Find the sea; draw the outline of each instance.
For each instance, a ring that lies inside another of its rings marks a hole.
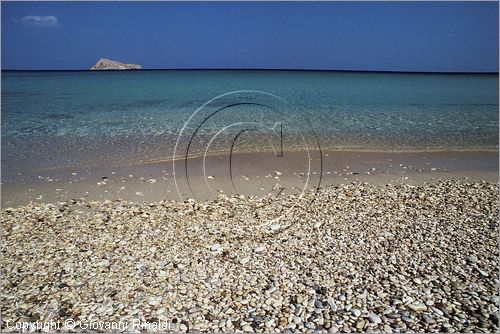
[[[420,152],[431,151],[498,151],[499,113],[499,74],[454,74],[299,71],[193,70],[144,70],[135,71],[3,71],[1,81],[1,123],[2,173],[11,173],[71,167],[116,165],[141,163],[176,157],[188,157],[204,154],[220,154],[236,148],[241,151],[273,151],[278,153],[289,150]]]

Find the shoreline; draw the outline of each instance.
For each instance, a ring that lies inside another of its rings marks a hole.
[[[63,141],[51,139],[46,142],[42,140],[39,144],[36,140],[14,140],[2,138],[2,149],[5,159],[2,164],[2,174],[9,176],[20,172],[32,173],[83,166],[90,168],[117,167],[165,162],[172,160],[182,160],[186,158],[184,153],[174,158],[171,147],[164,149],[164,142],[175,141],[176,137],[166,136],[151,136],[144,142],[139,145],[141,137],[130,139],[117,138],[99,139],[95,148],[92,141],[85,142],[85,145],[91,145],[87,151],[82,150],[82,143],[70,142],[66,145]],[[437,153],[447,154],[458,153],[469,153],[473,154],[484,153],[499,153],[499,147],[482,145],[461,147],[439,146],[416,147],[372,146],[361,145],[331,146],[322,138],[319,144],[312,152],[317,151],[317,147],[324,152],[371,154],[370,153],[390,154]],[[253,147],[245,145],[242,153],[269,153],[273,151],[268,147]],[[288,142],[286,152],[297,153],[304,151],[303,145],[296,145]],[[212,148],[206,156],[214,156],[228,154],[228,149]],[[187,159],[196,159],[202,157],[204,153],[193,149]],[[31,150],[38,145],[42,145],[43,151]],[[21,158],[17,154],[18,150],[27,151]],[[79,156],[75,155],[75,151],[79,151]],[[103,159],[104,155],[110,159]]]
[[[175,160],[177,175],[174,181],[172,159],[115,167],[76,168],[72,167],[40,171],[17,175],[7,175],[2,172],[2,206],[21,206],[32,202],[53,203],[70,199],[83,198],[90,200],[119,200],[140,201],[183,200],[187,198],[212,199],[221,193],[229,194],[240,193],[247,196],[265,196],[276,184],[286,189],[284,195],[296,193],[303,189],[307,178],[309,165],[304,152],[285,152],[284,156],[279,158],[270,153],[246,153],[236,152],[232,158],[233,170],[229,170],[229,158],[225,155],[208,155],[205,160],[205,179],[203,169],[203,159],[196,157],[190,158],[187,163],[191,190],[187,185],[185,160]],[[337,185],[353,182],[365,182],[378,185],[404,183],[417,185],[449,179],[468,179],[472,181],[482,180],[494,183],[498,183],[498,152],[421,152],[417,153],[324,151],[320,156],[319,151],[311,151],[309,182],[306,190],[319,186]],[[180,197],[178,192],[188,192]]]

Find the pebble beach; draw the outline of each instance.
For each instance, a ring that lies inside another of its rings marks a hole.
[[[258,198],[222,195],[211,201],[162,201],[141,203],[122,200],[102,200],[76,199],[50,204],[33,203],[19,207],[2,209],[2,263],[1,329],[6,332],[20,331],[14,324],[59,321],[62,325],[53,331],[68,332],[132,332],[160,331],[185,332],[423,332],[497,332],[499,319],[498,183],[457,180],[448,180],[419,185],[371,185],[360,182],[323,187],[316,193],[306,193],[302,201],[293,195],[278,199],[270,197]],[[136,328],[130,325],[135,321],[146,323],[168,323],[168,329]],[[71,325],[92,323],[104,326],[90,328]],[[111,329],[105,326],[114,323],[128,326]]]

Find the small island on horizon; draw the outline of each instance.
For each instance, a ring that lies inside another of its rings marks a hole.
[[[140,65],[136,64],[128,64],[122,63],[118,61],[105,58],[100,58],[94,66],[89,69],[92,70],[140,70],[144,68]]]

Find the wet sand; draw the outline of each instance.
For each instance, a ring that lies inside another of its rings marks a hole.
[[[175,179],[172,159],[139,164],[113,166],[112,160],[109,167],[87,167],[77,168],[69,167],[24,173],[2,173],[2,207],[13,207],[25,205],[31,202],[50,203],[80,198],[88,200],[125,200],[139,202],[153,202],[163,200],[184,200],[190,197],[199,200],[213,199],[222,193],[261,197],[269,195],[282,196],[300,193],[305,190],[313,190],[320,186],[339,185],[359,181],[377,185],[390,184],[404,184],[421,185],[439,180],[458,179],[498,183],[498,152],[444,152],[398,153],[362,152],[315,151],[309,152],[287,152],[280,158],[271,153],[236,153],[231,156],[207,156],[204,163],[202,157],[175,161]]]

